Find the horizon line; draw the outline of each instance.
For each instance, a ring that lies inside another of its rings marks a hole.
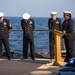
[[[51,18],[49,15],[49,17],[37,16],[35,17],[30,17],[33,18]],[[21,16],[3,16],[6,17],[23,17]],[[57,16],[59,18],[64,18],[60,16],[61,17]],[[75,17],[71,17],[74,18],[75,18]]]

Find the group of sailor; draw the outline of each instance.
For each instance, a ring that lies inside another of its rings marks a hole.
[[[64,20],[63,24],[60,18],[57,18],[57,12],[51,12],[51,17],[48,21],[49,34],[49,38],[50,54],[50,58],[53,59],[54,59],[55,53],[54,55],[55,51],[55,47],[54,34],[53,35],[52,30],[56,30],[61,31],[64,33],[63,37],[65,45],[66,51],[66,57],[64,61],[67,62],[68,62],[70,58],[74,57],[74,22],[72,18],[71,13],[70,11],[64,11],[63,14]],[[32,60],[35,60],[35,56],[34,43],[34,34],[33,32],[35,28],[35,24],[34,19],[30,18],[30,14],[28,13],[24,13],[23,15],[23,19],[21,21],[21,25],[23,32],[23,59],[27,59],[28,57],[28,43],[30,46],[30,55]],[[9,33],[11,32],[12,28],[12,26],[9,20],[4,18],[4,13],[2,12],[0,12],[0,59],[2,56],[2,44],[4,45],[5,49],[8,59],[9,61],[11,58],[11,57],[9,45]]]

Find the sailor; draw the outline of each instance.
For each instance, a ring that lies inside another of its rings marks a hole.
[[[61,31],[62,29],[62,24],[61,19],[57,18],[56,14],[57,16],[57,12],[51,12],[51,17],[48,21],[49,34],[49,41],[50,47],[49,45],[50,49],[50,58],[53,59],[54,59],[54,43],[55,45],[54,40],[54,33],[53,35],[52,30],[56,29],[57,30]]]
[[[34,56],[34,33],[33,33],[35,26],[34,20],[30,18],[30,14],[28,13],[24,13],[23,15],[23,19],[21,20],[21,24],[23,31],[23,58],[26,59],[27,59],[28,55],[28,43],[30,46],[30,55],[33,61],[35,59]]]
[[[64,34],[63,38],[64,38],[65,45],[66,49],[66,55],[65,62],[68,62],[70,58],[74,57],[74,22],[71,16],[71,12],[69,11],[64,11],[63,14],[65,20],[64,21],[62,26]]]
[[[11,32],[12,26],[9,21],[9,20],[4,18],[4,13],[2,12],[0,12],[0,57],[2,57],[2,43],[4,44],[5,50],[9,61],[10,59],[10,54],[9,41],[9,32]]]

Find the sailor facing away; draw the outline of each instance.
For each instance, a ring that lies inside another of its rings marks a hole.
[[[11,32],[12,26],[9,21],[9,20],[4,18],[4,13],[2,12],[0,12],[0,57],[2,57],[2,43],[4,44],[5,50],[9,61],[10,59],[10,54],[9,41],[9,32]]]
[[[55,45],[54,40],[54,35],[51,31],[55,29],[61,31],[62,29],[62,24],[61,19],[60,19],[56,17],[57,13],[58,12],[51,12],[51,17],[48,21],[49,34],[49,41],[50,47],[49,45],[50,49],[50,55],[51,59],[54,59],[54,43]]]
[[[30,55],[33,61],[35,59],[34,56],[34,33],[33,33],[35,26],[34,20],[30,18],[30,14],[26,13],[23,14],[23,19],[21,20],[21,24],[23,31],[23,58],[26,59],[27,59],[28,55],[28,43],[30,46]]]
[[[72,18],[71,20],[71,12],[69,11],[64,11],[63,14],[65,20],[64,21],[62,26],[63,28],[64,36],[63,36],[65,44],[66,50],[66,55],[65,62],[68,62],[70,58],[74,57],[74,22]]]

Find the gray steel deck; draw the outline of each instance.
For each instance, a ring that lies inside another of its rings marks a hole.
[[[46,64],[51,62],[51,60],[50,59],[38,58],[34,59],[36,60],[31,60],[30,58],[25,60],[26,59],[22,60],[24,59],[18,59],[20,58],[16,59],[12,59],[10,60],[4,59],[0,59],[0,75],[58,75],[58,69],[61,69],[57,66],[46,66]]]

